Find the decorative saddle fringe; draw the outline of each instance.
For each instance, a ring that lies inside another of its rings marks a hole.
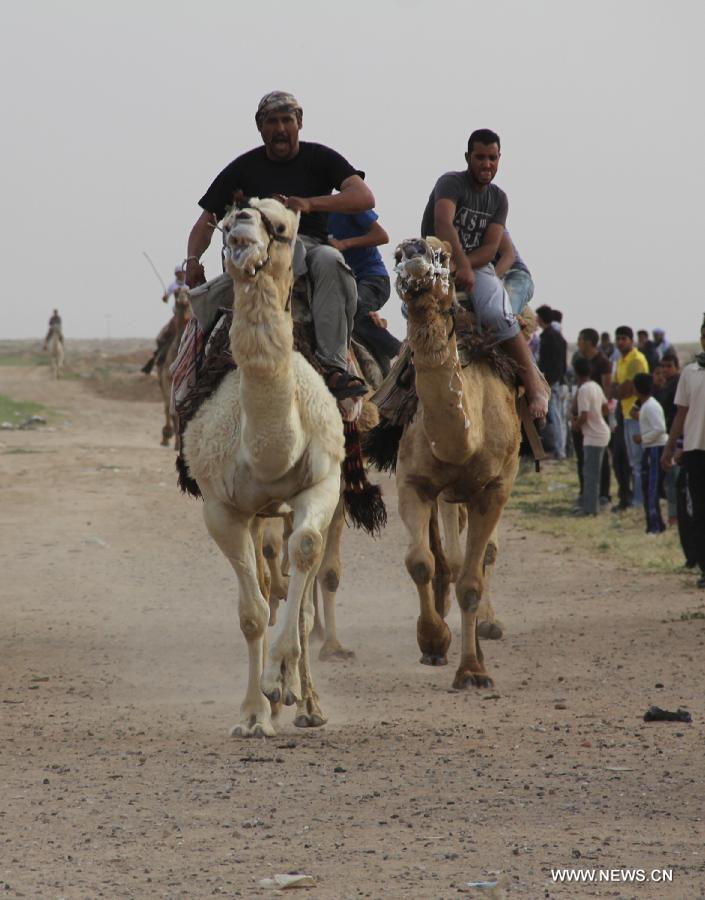
[[[361,528],[372,536],[376,536],[387,523],[387,514],[380,487],[369,482],[365,470],[357,425],[355,421],[344,421],[345,449],[345,457],[343,462],[344,496],[345,509],[350,522],[357,528]]]

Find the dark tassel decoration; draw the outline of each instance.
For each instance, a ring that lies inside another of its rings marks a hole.
[[[344,422],[345,448],[346,454],[343,462],[344,490],[344,500],[346,512],[351,524],[364,530],[372,536],[376,536],[387,523],[387,515],[380,487],[372,484],[367,480],[356,422]]]
[[[182,492],[196,498],[202,497],[200,489],[195,479],[191,477],[189,470],[183,457],[180,453],[176,458],[176,468],[178,475],[178,484]]]
[[[364,435],[362,439],[362,450],[370,465],[379,471],[385,471],[389,473],[395,473],[400,440],[404,429],[404,425],[394,425],[382,419],[378,424]]]

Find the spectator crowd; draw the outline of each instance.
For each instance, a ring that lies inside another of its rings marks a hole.
[[[636,331],[627,325],[616,328],[613,342],[610,334],[587,327],[578,332],[577,349],[568,360],[568,345],[562,333],[562,313],[544,304],[535,310],[540,333],[530,343],[538,366],[550,387],[549,408],[542,439],[549,457],[560,460],[574,454],[581,491],[574,512],[576,516],[594,516],[609,508],[616,515],[632,507],[643,507],[646,535],[657,536],[670,527],[677,527],[687,567],[700,570],[697,586],[705,589],[705,317],[700,328],[701,353],[681,369],[678,355],[662,328]],[[612,493],[613,475],[617,490]]]

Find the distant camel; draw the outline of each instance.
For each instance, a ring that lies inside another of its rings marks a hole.
[[[157,375],[164,404],[165,423],[162,429],[161,446],[169,446],[171,437],[177,434],[177,428],[171,410],[171,397],[172,377],[170,369],[176,358],[181,339],[191,314],[189,289],[184,285],[175,295],[173,326],[173,336],[166,351],[157,362]]]
[[[53,379],[60,379],[64,362],[65,353],[62,332],[60,326],[52,325],[48,336],[44,346],[48,350]]]

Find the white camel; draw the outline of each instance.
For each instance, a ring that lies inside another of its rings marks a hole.
[[[63,368],[65,353],[64,349],[63,338],[60,327],[53,325],[45,343],[45,347],[48,351],[51,369],[53,378],[60,379]]]
[[[239,585],[239,616],[249,655],[248,683],[238,722],[230,733],[239,737],[274,735],[270,703],[298,704],[295,724],[303,728],[325,724],[310,673],[309,635],[313,622],[312,585],[320,563],[328,529],[340,498],[340,467],[344,454],[343,431],[337,405],[321,378],[299,353],[294,352],[289,299],[292,282],[292,258],[299,217],[272,199],[254,200],[248,208],[231,212],[223,222],[227,269],[233,278],[235,294],[230,342],[237,369],[227,375],[186,428],[183,449],[185,460],[204,497],[204,519],[210,533],[235,570]],[[293,530],[288,542],[290,572],[286,603],[274,627],[267,658],[266,637],[269,609],[258,579],[254,535],[258,533],[256,514],[276,510],[286,503],[293,512]]]

